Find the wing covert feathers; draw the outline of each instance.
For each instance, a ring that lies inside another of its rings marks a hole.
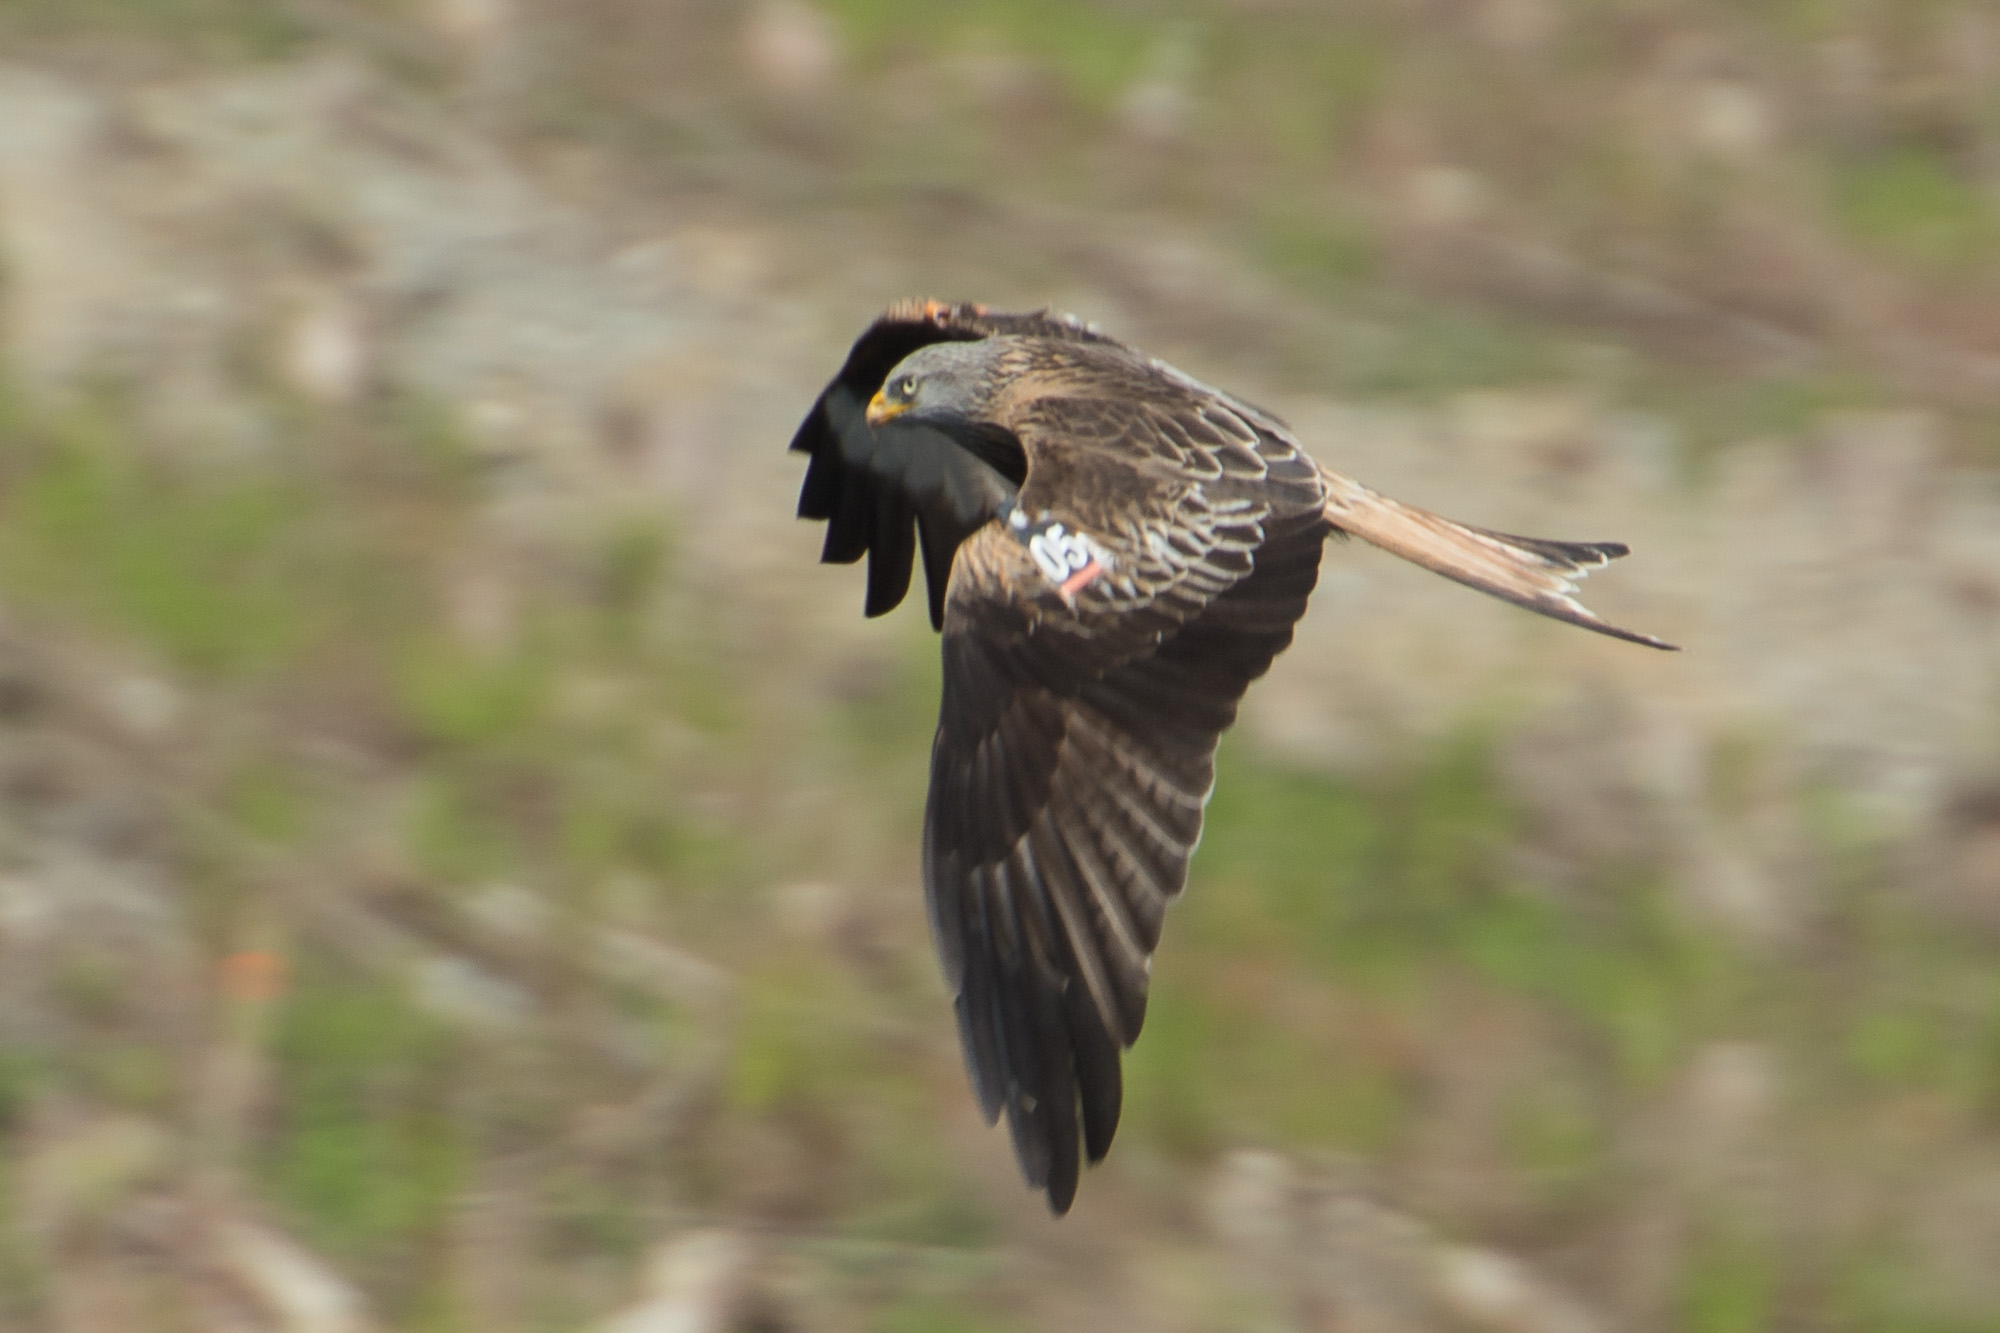
[[[1612,625],[1583,606],[1575,597],[1576,584],[1593,570],[1629,553],[1629,548],[1617,542],[1576,543],[1515,536],[1466,525],[1392,499],[1321,466],[1327,493],[1324,514],[1330,525],[1443,576],[1538,613],[1615,638],[1660,649],[1678,652],[1678,646],[1649,635]]]

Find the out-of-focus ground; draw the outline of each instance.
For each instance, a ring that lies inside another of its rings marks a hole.
[[[2000,1325],[2000,13],[1945,0],[1352,1],[0,0],[0,1329],[15,1330],[1418,1330],[1976,1330]],[[1330,549],[1311,614],[1230,739],[1191,889],[1170,920],[1115,1151],[1056,1224],[972,1108],[922,918],[915,852],[936,670],[920,608],[864,623],[859,572],[818,566],[784,441],[856,329],[887,300],[912,293],[1068,308],[1287,416],[1318,455],[1398,497],[1501,530],[1630,541],[1637,553],[1589,587],[1600,611],[1690,646],[1669,657],[1538,621],[1354,546]]]

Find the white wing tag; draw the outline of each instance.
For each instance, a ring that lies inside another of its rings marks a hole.
[[[1113,565],[1113,559],[1083,532],[1070,530],[1044,513],[1040,521],[1031,521],[1024,511],[1010,503],[1002,512],[1002,517],[1010,531],[1027,546],[1029,553],[1045,578],[1067,602],[1079,591],[1104,574]]]

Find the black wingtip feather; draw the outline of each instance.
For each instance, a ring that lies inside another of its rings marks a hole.
[[[1079,1097],[1086,1159],[1093,1165],[1103,1160],[1110,1149],[1122,1111],[1122,1076],[1119,1044],[1105,1029],[1096,1009],[1080,986],[1071,988],[1069,1004],[1069,1026],[1077,1058]]]
[[[825,520],[834,513],[840,486],[840,473],[837,459],[824,455],[816,455],[810,460],[806,476],[802,484],[797,509],[797,517],[812,520]]]
[[[1682,646],[1640,632],[1627,630],[1617,626],[1574,621],[1583,627],[1614,638],[1663,651],[1674,652],[1685,651]]]
[[[870,553],[864,611],[869,618],[884,615],[901,603],[907,593],[911,580],[915,550],[912,508],[900,495],[891,492],[877,495],[868,549]]]
[[[1626,543],[1612,541],[1576,542],[1527,537],[1480,528],[1470,529],[1532,552],[1571,570],[1585,572],[1631,554]],[[1680,646],[1641,632],[1629,630],[1586,615],[1580,615],[1552,600],[1513,597],[1489,587],[1473,584],[1482,590],[1549,617],[1616,639],[1664,651],[1684,651]]]
[[[1566,560],[1580,568],[1597,568],[1630,554],[1630,546],[1619,542],[1571,542],[1546,539],[1526,539],[1514,538],[1518,542],[1559,560]]]
[[[950,571],[959,540],[953,535],[940,529],[947,526],[920,511],[918,517],[919,545],[924,568],[931,626],[936,631],[942,631]]]

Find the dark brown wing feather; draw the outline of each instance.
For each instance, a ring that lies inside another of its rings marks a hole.
[[[1109,1148],[1121,1107],[1120,1051],[1140,1034],[1150,966],[1167,902],[1182,890],[1213,777],[1213,752],[1245,689],[1289,642],[1315,582],[1326,530],[1315,466],[1288,441],[1259,434],[1232,416],[1218,426],[1189,402],[1072,400],[1045,408],[1023,438],[1034,458],[1052,420],[1070,426],[1061,446],[1123,461],[1128,483],[1120,496],[1142,526],[1174,525],[1178,547],[1154,559],[1143,537],[1117,549],[1131,588],[1104,579],[1064,606],[997,525],[974,536],[954,573],[945,626],[943,699],[924,834],[927,894],[973,1084],[989,1120],[1005,1111],[1023,1173],[1059,1213],[1070,1205],[1082,1161],[1099,1161]],[[1063,495],[1042,492],[1034,469],[1021,501],[1089,505],[1091,472],[1073,462]]]
[[[922,346],[941,341],[971,341],[999,335],[1028,335],[1063,340],[1112,342],[1076,320],[1047,312],[995,312],[974,304],[913,301],[895,304],[857,338],[843,367],[822,392],[796,432],[789,448],[812,457],[799,497],[798,515],[829,522],[821,561],[846,564],[870,556],[865,614],[876,616],[895,608],[906,595],[920,538],[934,628],[941,627],[945,592],[953,552],[990,514],[994,504],[1020,486],[1026,469],[1018,444],[998,432],[977,458],[939,432],[908,428],[880,437],[865,424],[864,408],[897,363]]]

